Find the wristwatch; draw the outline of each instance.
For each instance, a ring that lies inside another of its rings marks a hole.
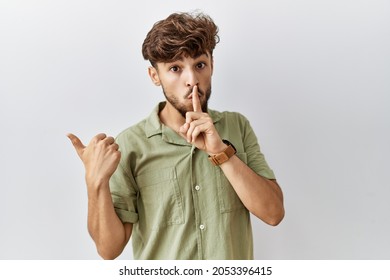
[[[208,158],[213,165],[217,166],[227,161],[235,154],[236,154],[236,149],[233,145],[232,143],[231,143],[227,140],[223,139],[222,142],[229,146],[222,152],[212,156],[209,156]]]

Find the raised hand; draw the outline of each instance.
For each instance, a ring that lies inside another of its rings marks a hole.
[[[190,143],[194,145],[199,149],[204,151],[210,154],[215,154],[223,151],[226,146],[222,141],[215,127],[211,118],[206,112],[202,112],[202,108],[198,93],[198,87],[194,86],[192,92],[193,112],[186,112],[186,121],[184,125],[180,127],[179,134],[183,137]]]
[[[114,137],[107,137],[106,134],[101,133],[92,138],[89,144],[85,146],[78,137],[73,134],[69,133],[67,136],[71,141],[76,151],[83,163],[85,168],[86,174],[86,180],[91,183],[98,182],[106,180],[108,181],[118,166],[121,154],[118,150],[119,146],[115,142]]]

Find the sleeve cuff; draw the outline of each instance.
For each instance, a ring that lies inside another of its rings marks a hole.
[[[138,214],[133,212],[128,211],[121,209],[115,208],[115,211],[119,218],[122,222],[123,223],[130,223],[134,224],[134,223],[138,222]]]

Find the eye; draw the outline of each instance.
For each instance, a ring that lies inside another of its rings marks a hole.
[[[201,62],[197,64],[196,67],[198,69],[202,69],[206,67],[206,64],[203,62]]]
[[[181,69],[177,66],[172,66],[170,69],[170,71],[175,72],[177,72]]]

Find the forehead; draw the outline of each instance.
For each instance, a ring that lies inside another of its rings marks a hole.
[[[187,55],[184,55],[175,60],[170,61],[166,62],[160,62],[156,64],[165,65],[170,65],[176,63],[195,63],[199,61],[200,60],[206,60],[210,59],[210,55],[206,53],[195,57],[191,57]]]
[[[202,54],[192,57],[188,55],[183,55],[178,59],[181,60],[186,60],[184,59],[190,60],[205,59],[209,58],[209,54],[207,53],[202,53]]]

